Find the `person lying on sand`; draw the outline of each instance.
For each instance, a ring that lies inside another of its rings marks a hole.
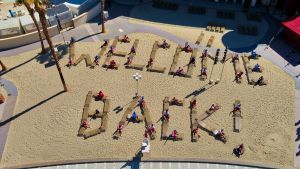
[[[169,121],[170,115],[169,110],[167,109],[163,112],[162,121]]]
[[[200,76],[207,76],[207,68],[201,68],[200,72]]]
[[[134,111],[131,116],[129,120],[133,121],[134,122],[140,122],[140,120],[138,116],[135,111]]]
[[[104,40],[104,42],[101,46],[100,48],[104,48],[103,47],[108,45],[108,40]]]
[[[236,74],[236,79],[241,80],[242,78],[243,72],[240,72]]]
[[[99,60],[100,58],[97,54],[94,59],[94,63],[97,65],[99,65]]]
[[[195,64],[195,60],[196,62],[194,55],[190,60],[188,64],[188,65],[193,64]]]
[[[257,80],[256,84],[261,85],[263,83],[264,79],[264,77],[262,76]]]
[[[113,60],[111,60],[109,65],[109,69],[110,68],[112,69],[116,67],[116,62]]]
[[[233,112],[240,111],[241,111],[241,103],[239,103],[235,105],[234,108]]]
[[[215,111],[217,108],[218,107],[214,104],[213,103],[209,109],[209,111]]]
[[[184,75],[184,71],[183,68],[180,67],[176,70],[175,75],[182,76]]]
[[[116,132],[119,132],[120,136],[122,135],[122,131],[124,127],[124,126],[125,125],[120,123],[117,128]]]
[[[68,61],[67,67],[69,67],[70,68],[73,64],[72,58],[70,57],[69,56]]]
[[[178,136],[178,134],[177,130],[173,130],[170,136],[172,136],[170,137],[174,139],[172,140],[176,140]]]
[[[199,140],[200,137],[199,130],[198,126],[197,128],[193,129],[192,133],[194,137],[195,136],[196,138],[196,135]]]
[[[130,42],[129,37],[127,35],[123,35],[125,36],[121,39],[121,41],[126,43]]]
[[[213,133],[215,137],[223,141],[224,142],[226,142],[226,137],[223,129],[219,129],[221,130],[214,130]]]
[[[136,48],[133,46],[132,45],[130,52],[132,54],[136,54]]]
[[[258,63],[256,64],[255,65],[252,70],[256,72],[260,72],[261,70],[261,68],[259,64]]]
[[[99,92],[97,96],[97,99],[102,100],[105,95],[104,96],[104,92],[100,91]]]
[[[174,97],[173,98],[170,102],[172,103],[170,104],[177,105],[179,104],[179,100]]]
[[[90,126],[87,121],[83,121],[81,124],[81,127],[84,127],[85,129],[90,128]]]
[[[235,54],[232,59],[232,62],[236,61],[234,60],[239,60],[239,55],[237,54]]]
[[[169,48],[170,45],[168,44],[166,40],[163,40],[163,42],[161,46],[161,47],[165,49]]]
[[[115,47],[114,46],[110,46],[110,48],[109,53],[114,54],[115,50]]]
[[[187,53],[192,51],[192,49],[188,43],[189,42],[186,42],[184,47],[183,50],[184,51]]]
[[[245,145],[241,144],[240,145],[235,148],[234,148],[233,152],[238,158],[242,155],[244,154],[245,150],[244,146]]]
[[[143,95],[139,100],[138,103],[141,108],[143,108],[145,106],[145,102],[144,97]]]
[[[134,56],[130,55],[127,57],[127,62],[124,64],[129,65],[132,63],[133,57]]]
[[[148,131],[150,134],[151,135],[154,133],[156,133],[156,130],[154,124],[150,124],[152,125],[148,126]]]
[[[95,114],[93,114],[91,118],[95,120],[100,113],[101,112],[97,109],[96,108]]]
[[[196,106],[196,99],[194,99],[191,103],[190,107],[193,108]]]

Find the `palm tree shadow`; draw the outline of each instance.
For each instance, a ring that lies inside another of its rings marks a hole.
[[[22,66],[30,62],[38,57],[40,55],[37,55],[32,58],[20,64],[8,69],[9,70],[3,71],[0,72],[0,76],[1,76],[9,72]]]
[[[41,63],[39,64],[44,64],[45,66],[45,68],[51,67],[51,66],[55,65],[55,62],[50,51],[51,50],[47,50],[49,51],[44,54],[41,54],[36,58],[37,62]],[[58,55],[58,60],[62,59],[68,52],[68,46],[64,44],[59,44],[55,46],[57,48],[58,52],[57,51]]]
[[[48,101],[60,95],[66,91],[61,91],[57,93],[44,100],[43,100],[36,104],[32,106],[21,112],[17,113],[11,117],[5,120],[0,122],[0,127],[1,127],[14,120],[21,116],[37,107],[41,106],[42,105]]]

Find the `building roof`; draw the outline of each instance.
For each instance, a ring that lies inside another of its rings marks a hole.
[[[292,19],[284,22],[282,22],[282,25],[287,28],[291,31],[293,32],[299,36],[300,36],[300,15]]]

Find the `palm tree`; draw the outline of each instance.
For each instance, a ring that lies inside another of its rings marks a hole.
[[[2,71],[6,71],[7,69],[7,68],[0,59],[0,64],[2,68]]]
[[[24,5],[28,11],[33,21],[35,26],[36,26],[38,33],[41,44],[42,49],[41,53],[45,53],[46,51],[44,45],[43,40],[40,29],[38,25],[38,23],[34,15],[34,11],[35,12],[33,8],[30,7],[31,4],[33,4],[33,0],[17,0],[17,3],[20,4],[24,4]]]
[[[47,27],[48,27],[46,18],[45,13],[46,15],[46,10],[43,4],[40,0],[34,0],[35,10],[38,12],[41,24],[42,24],[43,32],[48,43],[50,48],[51,53],[55,61],[56,66],[58,70],[60,77],[61,80],[64,88],[64,91],[67,91],[67,87],[61,70],[56,53],[54,49],[54,47],[50,37],[49,34]]]
[[[101,10],[100,8],[101,12],[102,28],[102,33],[103,33],[107,32],[105,31],[104,20],[104,0],[101,0]]]

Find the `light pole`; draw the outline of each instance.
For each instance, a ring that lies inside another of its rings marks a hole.
[[[133,76],[133,79],[135,79],[137,83],[137,89],[136,96],[138,96],[138,91],[139,87],[138,89],[138,83],[139,79],[143,78],[142,77],[139,73],[135,73]]]
[[[60,20],[57,15],[56,10],[56,5],[52,5],[53,10],[54,8],[55,18],[57,22],[57,26],[59,29],[59,31],[62,36],[64,43],[65,44],[66,44],[64,36],[62,30],[63,32],[63,29],[61,25]]]

